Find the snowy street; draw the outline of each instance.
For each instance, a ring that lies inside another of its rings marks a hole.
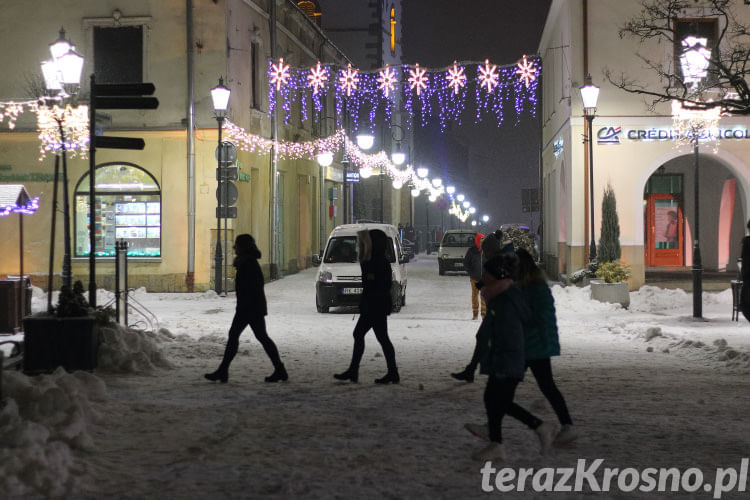
[[[29,377],[5,373],[6,396],[16,399],[21,417],[6,408],[0,416],[0,486],[24,498],[47,495],[75,498],[483,498],[481,463],[471,461],[470,454],[485,444],[464,430],[463,423],[485,421],[482,395],[486,378],[480,375],[472,385],[448,377],[468,362],[479,322],[471,320],[469,279],[464,275],[438,276],[436,257],[421,255],[410,264],[406,307],[389,317],[389,332],[396,351],[402,383],[377,387],[372,380],[385,374],[385,362],[374,335],[369,332],[358,384],[336,382],[331,375],[349,366],[355,313],[350,310],[319,314],[315,311],[314,268],[265,285],[269,305],[268,332],[278,345],[291,380],[269,385],[262,380],[273,368],[249,329],[244,332],[227,384],[208,383],[202,376],[218,366],[234,308],[234,297],[220,298],[212,294],[154,294],[137,291],[136,298],[157,314],[162,332],[109,350],[129,351],[129,361],[115,369],[111,361],[93,374]],[[691,296],[683,291],[647,287],[632,293],[630,310],[590,301],[588,288],[554,288],[563,355],[553,359],[553,370],[580,434],[577,444],[540,456],[536,436],[508,416],[504,422],[504,439],[510,467],[575,467],[577,459],[604,459],[605,467],[697,467],[712,482],[717,467],[740,467],[741,459],[750,455],[750,327],[745,320],[731,322],[731,292],[704,294],[704,322],[691,319]],[[529,373],[515,400],[545,420],[558,422]],[[30,443],[10,437],[33,420],[51,430],[48,441]],[[54,402],[31,388],[58,387]],[[622,497],[623,492],[595,493],[585,489],[583,494],[605,498]],[[660,493],[635,493],[628,498],[658,498]],[[511,497],[533,498],[534,492],[505,493]],[[577,498],[582,493],[555,493],[554,498]],[[721,498],[738,498],[745,494],[734,491]],[[712,498],[701,489],[694,498]]]

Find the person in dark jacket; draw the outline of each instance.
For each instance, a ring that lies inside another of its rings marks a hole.
[[[554,382],[550,357],[560,355],[560,348],[554,301],[552,294],[542,270],[537,266],[531,253],[524,249],[519,249],[516,253],[519,259],[519,277],[518,284],[531,310],[531,320],[524,324],[526,368],[530,368],[541,391],[550,403],[558,418],[561,428],[554,441],[557,445],[567,444],[578,438],[564,398]]]
[[[741,290],[740,305],[740,309],[746,319],[750,322],[750,236],[745,236],[742,241],[741,255],[742,263],[741,273],[743,282]],[[749,219],[746,227],[750,232],[750,220]]]
[[[502,420],[507,413],[534,430],[540,440],[542,453],[546,452],[552,441],[553,426],[539,419],[513,401],[517,385],[523,380],[525,370],[524,323],[530,320],[531,313],[522,292],[512,284],[517,272],[518,260],[514,254],[504,254],[485,263],[483,296],[487,302],[488,310],[477,335],[481,362],[481,373],[489,375],[484,394],[484,402],[487,415],[487,426],[466,423],[466,429],[482,438],[486,428],[490,444],[473,454],[472,459],[483,461],[506,458],[502,443]],[[494,294],[490,291],[502,288],[502,293]],[[495,288],[495,283],[503,285]]]
[[[234,249],[236,256],[233,264],[236,269],[236,293],[237,301],[235,314],[228,334],[228,338],[222,362],[217,370],[211,373],[205,374],[205,379],[226,383],[228,379],[228,369],[238,350],[240,335],[248,324],[273,364],[274,372],[269,376],[264,378],[266,382],[287,381],[288,375],[280,358],[277,347],[266,331],[265,317],[267,313],[267,306],[264,290],[264,278],[258,261],[261,257],[261,251],[257,248],[254,238],[249,234],[239,234],[235,240]]]
[[[388,336],[387,325],[387,318],[392,308],[391,290],[392,286],[392,272],[391,265],[387,258],[386,249],[388,239],[385,233],[378,229],[358,232],[358,237],[363,289],[360,301],[360,316],[353,332],[354,342],[352,357],[349,368],[342,373],[333,375],[338,380],[357,382],[359,366],[365,347],[364,337],[371,328],[381,346],[388,368],[387,375],[374,381],[378,384],[399,383],[400,379],[396,364],[394,348]]]
[[[472,311],[472,319],[477,320],[480,309],[479,305],[481,301],[481,314],[484,318],[486,310],[486,305],[483,299],[480,298],[478,289],[476,283],[481,280],[483,259],[480,249],[481,242],[484,235],[480,233],[476,233],[474,241],[474,246],[469,247],[464,257],[463,262],[464,268],[469,275],[472,295],[471,297]]]

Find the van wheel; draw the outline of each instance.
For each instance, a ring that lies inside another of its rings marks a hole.
[[[441,266],[439,269],[439,275],[441,276],[445,275],[445,271]]]
[[[316,298],[316,304],[317,312],[320,313],[328,313],[329,311],[329,307],[327,306],[322,306],[319,304],[318,303]]]

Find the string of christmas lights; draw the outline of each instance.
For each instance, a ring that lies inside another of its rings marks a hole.
[[[63,108],[56,105],[51,106],[39,105],[37,109],[37,124],[40,142],[40,153],[39,162],[43,161],[47,153],[60,151],[62,147],[62,142],[58,122],[62,123],[65,140],[65,148],[72,158],[79,154],[82,158],[87,158],[89,141],[89,121],[88,106],[81,105],[74,107],[68,105]]]
[[[7,120],[7,125],[10,130],[14,130],[17,117],[27,111],[36,112],[39,105],[39,100],[27,100],[25,101],[0,101],[0,124]]]
[[[473,88],[476,108],[475,123],[493,115],[499,127],[504,121],[503,112],[507,104],[513,103],[517,122],[524,113],[536,114],[538,82],[541,71],[541,58],[524,55],[518,62],[507,65],[492,64],[488,59],[482,62],[454,62],[451,67],[435,69],[424,68],[417,64],[363,71],[348,64],[346,68],[319,63],[310,68],[289,67],[281,58],[277,63],[269,60],[269,115],[279,106],[284,112],[284,123],[290,123],[292,102],[298,103],[303,121],[308,119],[309,100],[318,112],[321,107],[321,100],[330,94],[334,95],[337,126],[341,127],[346,118],[355,132],[363,123],[360,118],[366,118],[364,125],[372,130],[379,112],[385,113],[384,123],[390,123],[396,91],[402,94],[400,101],[406,114],[405,124],[409,129],[416,123],[424,127],[430,119],[437,119],[443,131],[451,121],[460,125],[469,93],[467,89]],[[471,77],[470,65],[476,67],[475,77]]]
[[[38,210],[39,206],[39,196],[32,198],[26,203],[22,205],[14,204],[4,205],[0,206],[0,217],[10,216],[13,213],[17,213],[25,215],[30,215],[34,213]]]

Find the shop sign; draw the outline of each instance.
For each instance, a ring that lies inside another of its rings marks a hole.
[[[672,128],[656,128],[628,129],[623,132],[622,127],[601,127],[597,133],[597,143],[601,145],[621,144],[621,137],[630,141],[674,141],[681,138],[680,131]],[[750,129],[743,127],[734,127],[732,128],[718,128],[703,130],[699,136],[699,140],[703,141],[714,140],[739,140],[750,139]]]

